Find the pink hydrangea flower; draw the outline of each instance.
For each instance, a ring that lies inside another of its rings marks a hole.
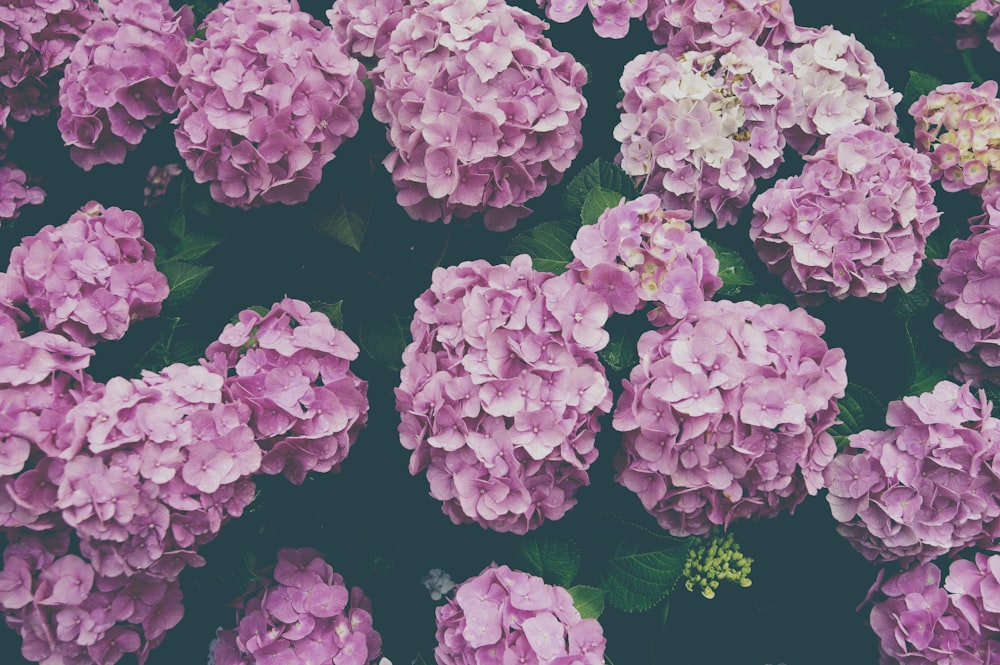
[[[396,392],[396,406],[401,415],[399,430],[402,445],[412,451],[409,468],[412,475],[426,469],[431,496],[443,502],[443,511],[456,523],[474,522],[494,530],[522,534],[546,521],[559,518],[576,503],[576,489],[590,482],[586,471],[599,454],[594,446],[599,416],[611,409],[611,391],[596,352],[609,341],[603,326],[610,312],[605,300],[582,285],[533,270],[530,258],[522,254],[509,265],[492,266],[481,260],[434,270],[431,287],[419,297],[410,329],[414,340],[404,351],[400,385]]]
[[[159,124],[164,117],[177,111],[173,93],[179,82],[178,64],[185,58],[187,41],[194,31],[194,21],[190,6],[174,12],[166,0],[139,0],[126,5],[104,2],[105,18],[92,24],[73,48],[59,88],[60,115],[58,126],[74,162],[86,171],[101,163],[122,164],[127,153],[137,145],[148,130]]]
[[[789,0],[737,0],[733,3],[722,0],[665,0],[653,3],[646,14],[646,22],[655,42],[664,46],[671,55],[678,56],[687,51],[712,51],[718,49],[726,50],[741,40],[750,40],[767,47],[780,47],[797,36],[798,32]]]
[[[641,18],[647,10],[647,0],[536,0],[539,7],[545,10],[546,17],[556,22],[565,23],[580,15],[587,6],[593,17],[593,28],[600,37],[619,39],[627,37],[630,19]]]
[[[1000,376],[1000,280],[996,267],[1000,254],[1000,227],[989,225],[974,226],[969,238],[952,240],[947,257],[936,262],[941,268],[938,278],[938,287],[932,295],[945,309],[935,317],[934,324],[944,338],[953,343],[964,356],[951,371],[960,380],[970,380],[978,385],[985,380],[996,381]]]
[[[770,58],[767,50],[745,39],[723,54],[688,52],[675,58],[663,50],[642,54],[626,65],[620,82],[625,94],[621,103],[622,115],[613,135],[622,145],[616,161],[628,175],[644,179],[641,192],[658,194],[664,208],[693,210],[693,225],[700,229],[714,222],[720,227],[735,223],[740,210],[747,205],[755,189],[755,179],[772,176],[781,162],[785,141],[776,124],[775,109],[784,94],[779,64]]]
[[[262,472],[271,475],[282,473],[294,483],[301,484],[308,472],[337,471],[368,418],[367,384],[351,372],[348,364],[359,356],[359,348],[347,335],[333,326],[324,314],[311,311],[305,302],[285,298],[263,316],[251,310],[240,312],[238,323],[227,325],[218,339],[206,349],[207,366],[226,378],[224,392],[228,399],[248,406],[252,415],[248,423],[264,453],[261,468]]]
[[[188,43],[187,60],[180,65],[181,80],[174,96],[180,108],[175,135],[178,150],[198,182],[210,182],[212,198],[221,203],[245,209],[271,203],[297,204],[303,202],[320,181],[323,166],[334,158],[335,149],[357,132],[365,94],[361,81],[362,65],[342,51],[331,30],[300,10],[295,0],[229,0],[204,18],[205,36]]]
[[[823,472],[837,450],[828,431],[839,411],[835,400],[843,396],[847,382],[843,350],[828,348],[821,336],[825,326],[802,309],[790,310],[782,305],[758,306],[749,302],[707,301],[674,326],[645,332],[637,344],[640,362],[632,371],[614,412],[613,427],[623,433],[623,449],[615,458],[616,480],[639,496],[644,508],[673,536],[706,535],[717,525],[727,526],[737,519],[770,517],[797,506],[807,494],[815,494],[824,485]]]
[[[952,603],[973,627],[979,626],[984,636],[996,641],[993,650],[1000,649],[1000,554],[975,553],[974,559],[957,559],[952,562],[944,586],[949,593]]]
[[[345,53],[357,58],[371,58],[380,59],[385,56],[391,33],[402,18],[411,12],[411,5],[401,0],[337,0],[326,13],[334,34]]]
[[[28,175],[22,170],[10,163],[2,163],[0,167],[0,220],[14,220],[19,216],[21,208],[26,205],[39,205],[44,202],[45,192],[41,187],[30,184]]]
[[[148,208],[156,204],[166,193],[171,181],[177,176],[181,174],[182,170],[179,164],[171,163],[159,166],[152,166],[147,173],[146,180],[146,184],[144,188],[144,206]]]
[[[1000,51],[1000,23],[997,19],[1000,15],[1000,3],[996,0],[974,0],[957,14],[954,20],[955,25],[959,27],[956,37],[956,45],[958,49],[964,49],[977,48],[982,42],[982,31],[978,28],[977,13],[983,13],[989,18],[989,24],[985,33],[987,41],[992,45],[995,50]]]
[[[759,255],[773,273],[780,275],[785,286],[804,303],[816,300],[808,294],[825,294],[838,300],[852,296],[883,300],[888,289],[899,284],[906,293],[915,287],[917,273],[926,254],[926,238],[938,227],[940,214],[934,205],[930,160],[887,132],[863,127],[848,127],[836,130],[816,153],[808,156],[801,175],[781,180],[755,200],[750,236]]]
[[[990,545],[1000,534],[1000,483],[996,463],[1000,449],[1000,420],[991,416],[991,405],[982,394],[974,395],[968,386],[942,381],[932,391],[890,403],[885,421],[891,429],[880,431],[867,430],[850,437],[850,447],[837,455],[825,472],[828,500],[840,533],[870,561],[925,562],[976,544]]]
[[[45,329],[60,333],[86,346],[94,346],[98,341],[121,339],[131,322],[159,314],[161,304],[168,294],[167,279],[154,266],[155,249],[143,236],[143,224],[138,214],[115,207],[108,208],[91,201],[58,227],[46,226],[34,235],[25,238],[11,253],[6,279],[16,284],[17,293],[10,302],[15,306],[27,306],[41,321]]]
[[[596,619],[581,618],[569,593],[562,587],[546,584],[541,578],[494,563],[475,576],[458,585],[453,598],[436,610],[437,634],[436,660],[441,665],[474,665],[480,663],[518,663],[600,665],[604,663],[605,640],[602,627]]]
[[[276,567],[257,578],[237,607],[238,622],[235,628],[218,631],[209,658],[212,665],[233,665],[321,663],[335,663],[339,665],[366,665],[378,662],[381,652],[382,639],[373,626],[371,603],[359,587],[348,590],[341,575],[335,572],[316,550],[308,548],[295,549],[283,548],[278,551]]]
[[[595,224],[582,226],[572,244],[574,259],[568,266],[568,275],[602,296],[615,313],[629,315],[647,303],[654,305],[647,315],[656,327],[671,324],[683,318],[700,303],[710,298],[723,285],[718,276],[719,264],[712,249],[687,222],[691,215],[688,211],[666,211],[661,209],[659,197],[649,194],[606,210]]]
[[[588,104],[580,91],[586,80],[585,69],[569,54],[556,51],[543,35],[544,22],[499,0],[417,0],[392,33],[385,54],[370,74],[375,85],[373,115],[387,126],[387,137],[393,149],[383,162],[397,188],[397,200],[413,219],[447,222],[483,211],[487,229],[505,231],[530,212],[523,204],[560,180],[582,146],[581,123]]]

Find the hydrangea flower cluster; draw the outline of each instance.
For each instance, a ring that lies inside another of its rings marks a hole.
[[[326,15],[334,35],[344,52],[356,58],[379,59],[385,56],[391,33],[402,18],[411,12],[411,5],[400,0],[337,0],[331,9],[327,10]]]
[[[802,309],[790,310],[783,305],[758,306],[750,302],[707,301],[675,326],[645,332],[638,342],[639,364],[632,371],[615,410],[613,424],[623,435],[623,449],[616,457],[617,481],[638,494],[643,506],[661,526],[675,536],[706,535],[717,525],[727,526],[736,519],[770,517],[796,506],[823,486],[823,472],[837,450],[828,429],[838,414],[836,399],[843,396],[847,383],[843,350],[829,349],[821,337],[825,326]]]
[[[202,24],[206,36],[188,43],[187,59],[179,65],[181,79],[175,95],[180,111],[175,132],[177,148],[198,182],[209,182],[212,197],[220,203],[245,209],[269,203],[297,204],[303,202],[320,181],[323,166],[331,160],[344,139],[356,134],[365,96],[360,63],[342,52],[331,30],[300,10],[295,0],[229,0],[207,15]]]
[[[182,172],[180,165],[175,163],[171,163],[159,166],[155,165],[151,167],[146,176],[146,184],[144,188],[144,206],[148,208],[156,204],[166,193],[173,178],[179,176]]]
[[[166,0],[140,0],[126,4],[118,2],[102,2],[107,16],[91,25],[72,49],[59,90],[60,115],[58,126],[74,162],[86,171],[102,163],[123,164],[127,152],[137,146],[147,131],[178,109],[172,93],[179,83],[178,64],[185,58],[187,41],[194,31],[194,18],[189,6],[175,12]]]
[[[94,0],[6,0],[0,8],[0,114],[10,111],[10,118],[25,123],[30,117],[48,114],[54,102],[54,83],[61,74],[61,68],[68,59],[74,44],[95,20],[100,19],[100,12]]]
[[[30,184],[28,175],[21,169],[10,163],[1,163],[0,168],[0,220],[14,220],[20,215],[20,208],[26,205],[39,205],[45,200],[45,191],[40,187]]]
[[[721,581],[730,582],[745,588],[753,585],[750,576],[753,559],[744,555],[735,541],[733,534],[729,533],[725,536],[715,536],[708,543],[704,543],[690,550],[682,572],[685,588],[693,592],[696,586],[704,598],[710,599],[714,598]]]
[[[996,652],[1000,647],[1000,604],[997,600],[1000,589],[1000,556],[994,553],[989,554],[976,552],[973,560],[957,559],[951,563],[945,585],[953,605],[961,612],[973,627],[979,626],[986,637],[995,641],[991,648]]]
[[[781,161],[785,140],[777,128],[775,111],[784,93],[779,67],[764,48],[744,39],[723,54],[688,52],[676,58],[661,50],[640,55],[626,65],[620,81],[624,94],[621,119],[613,134],[622,145],[616,160],[627,174],[645,178],[641,192],[659,194],[664,208],[693,210],[693,225],[700,229],[714,222],[720,227],[735,223],[740,210],[747,205],[755,189],[755,180],[773,175]]]
[[[866,558],[873,561],[903,560],[904,564],[915,561],[924,562],[978,543],[989,544],[1000,535],[1000,476],[996,467],[1000,446],[1000,420],[991,417],[991,406],[982,392],[976,397],[968,386],[942,381],[930,392],[890,403],[885,420],[890,429],[882,431],[866,430],[850,437],[850,447],[837,455],[824,474],[833,517],[839,521],[838,530]]]
[[[809,301],[808,294],[826,294],[833,298],[866,297],[882,301],[888,289],[899,284],[908,293],[916,284],[916,275],[926,254],[926,238],[938,227],[940,214],[934,205],[930,160],[887,132],[864,127],[849,126],[833,132],[815,154],[806,156],[801,175],[781,180],[755,200],[750,236],[761,259],[803,303]]]
[[[648,0],[536,0],[539,7],[543,9],[548,18],[559,23],[565,23],[579,16],[587,6],[593,17],[593,28],[598,36],[619,39],[628,35],[630,19],[642,17],[647,10]]]
[[[6,623],[23,637],[22,655],[32,662],[72,665],[113,665],[126,654],[136,654],[139,663],[144,663],[150,651],[161,643],[167,631],[178,623],[183,615],[182,597],[177,580],[166,580],[142,573],[130,576],[107,577],[96,572],[86,560],[70,552],[69,530],[63,529],[46,535],[30,533],[11,534],[3,554],[3,569],[0,573],[0,606],[4,611]]]
[[[997,97],[998,83],[989,79],[975,89],[971,82],[940,85],[927,95],[922,96],[910,106],[909,111],[916,123],[914,144],[918,151],[929,154],[932,160],[934,180],[941,178],[944,190],[952,192],[968,189],[977,194],[993,173],[1000,169],[1000,101]]]
[[[568,591],[561,587],[546,584],[541,578],[494,563],[458,586],[454,598],[436,610],[438,645],[435,649],[435,658],[440,665],[476,665],[487,662],[522,663],[528,662],[549,665],[568,663],[584,665],[603,665],[606,640],[600,623],[594,618],[581,618]]]
[[[572,244],[574,259],[568,266],[568,274],[602,296],[615,313],[628,315],[648,303],[654,304],[647,317],[657,327],[674,323],[683,318],[700,303],[711,298],[723,283],[718,276],[719,264],[714,252],[687,221],[692,215],[686,210],[663,211],[658,196],[648,194],[606,210],[595,224],[582,226]]]
[[[297,665],[303,663],[335,663],[339,665],[365,665],[378,662],[382,643],[380,635],[373,627],[371,603],[359,587],[347,588],[341,575],[335,572],[318,551],[308,548],[295,549],[283,548],[278,551],[277,562],[272,572],[262,575],[248,591],[251,596],[237,605],[238,622],[236,628],[218,631],[209,658],[214,665]]]
[[[882,598],[873,604],[870,617],[871,626],[878,637],[882,664],[887,665],[949,665],[981,663],[987,665],[995,662],[995,656],[1000,650],[1000,633],[997,629],[996,607],[980,612],[976,605],[984,597],[983,592],[996,594],[996,573],[976,569],[985,564],[995,570],[999,560],[995,555],[987,558],[977,554],[977,563],[961,560],[953,561],[943,589],[941,585],[942,570],[931,563],[923,563],[881,582],[878,589]],[[976,572],[987,573],[977,580]]]
[[[375,86],[373,115],[387,126],[387,138],[394,149],[383,162],[396,186],[398,203],[416,220],[449,222],[454,216],[463,218],[484,211],[486,228],[498,231],[508,230],[530,211],[523,204],[560,180],[582,146],[581,123],[588,104],[580,91],[586,80],[586,70],[569,54],[556,51],[542,33],[545,24],[535,17],[500,0],[419,0],[411,3],[410,12],[393,31],[385,55],[371,73]]]
[[[26,237],[11,253],[6,280],[6,296],[13,306],[26,305],[41,321],[45,329],[62,334],[86,346],[94,346],[98,341],[119,339],[124,335],[131,322],[156,315],[168,293],[167,279],[154,266],[155,249],[143,236],[143,222],[135,212],[89,202],[59,227],[46,226],[33,236]]]
[[[402,446],[413,451],[409,465],[411,475],[426,469],[431,496],[443,502],[443,510],[455,524],[473,522],[494,530],[522,534],[548,520],[559,518],[576,503],[575,491],[590,482],[586,471],[599,454],[594,445],[599,415],[610,411],[612,395],[603,368],[595,353],[607,343],[609,335],[602,329],[609,312],[605,300],[582,285],[532,270],[530,257],[521,254],[508,265],[492,266],[481,259],[434,271],[431,287],[420,296],[410,328],[414,341],[404,350],[400,386],[396,391],[396,405],[402,419],[399,429]]]
[[[996,381],[1000,376],[1000,280],[997,269],[1000,261],[1000,226],[980,225],[973,228],[969,238],[952,240],[946,259],[935,261],[941,268],[938,278],[939,285],[932,295],[945,309],[934,318],[934,324],[945,339],[953,343],[964,356],[951,371],[960,380],[970,380],[978,384],[985,380]]]
[[[451,592],[456,586],[450,575],[440,569],[434,568],[429,571],[427,576],[422,578],[421,582],[430,595],[431,599],[437,601]]]
[[[705,51],[726,50],[742,40],[750,40],[767,47],[778,47],[794,39],[799,34],[789,0],[737,0],[731,3],[724,0],[670,0],[653,3],[646,15],[646,21],[654,42],[664,46],[668,53],[677,57],[687,51]]]
[[[802,31],[799,38],[805,42],[781,56],[790,90],[778,107],[778,122],[790,145],[802,154],[811,150],[817,142],[841,128],[859,125],[893,134],[897,131],[895,106],[902,98],[901,93],[893,92],[872,54],[852,35],[846,35],[830,26],[819,30]]]
[[[206,349],[207,366],[225,378],[224,392],[231,400],[248,405],[251,411],[249,425],[264,454],[261,469],[263,473],[274,475],[281,473],[294,483],[301,484],[310,471],[320,472],[337,471],[367,420],[368,409],[367,384],[350,371],[349,363],[359,356],[359,348],[347,335],[333,326],[326,315],[313,311],[302,301],[286,298],[262,315],[252,310],[241,311],[238,322],[225,327],[219,339]]]
[[[1000,19],[1000,3],[996,0],[975,0],[956,15],[954,22],[959,28],[956,38],[956,48],[961,49],[978,48],[982,42],[982,32],[978,26],[977,13],[985,14],[989,23],[985,35],[987,40],[995,50],[1000,51]]]

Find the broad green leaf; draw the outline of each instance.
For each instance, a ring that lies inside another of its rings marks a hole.
[[[165,225],[170,234],[179,239],[183,239],[186,234],[186,214],[182,202],[177,205],[167,218]]]
[[[838,423],[828,429],[837,444],[838,450],[842,450],[849,445],[849,436],[867,429],[879,429],[885,427],[885,407],[873,393],[861,385],[849,383],[845,392],[845,396],[838,401],[839,410]]]
[[[212,266],[203,266],[184,261],[169,260],[157,265],[158,270],[167,277],[170,292],[164,304],[174,307],[188,300],[195,292],[207,276],[212,270]]]
[[[384,367],[392,371],[398,371],[403,368],[402,353],[411,338],[409,327],[409,321],[398,315],[392,314],[376,318],[366,318],[362,323],[359,330],[359,344],[371,358]]]
[[[592,618],[596,619],[600,617],[604,610],[605,604],[605,590],[596,587],[583,585],[577,585],[567,589],[573,599],[574,605],[582,618]]]
[[[564,209],[567,219],[576,219],[582,210],[589,192],[595,188],[599,187],[609,191],[616,192],[630,200],[638,196],[638,191],[631,177],[615,164],[602,159],[598,159],[582,169],[568,184],[564,200]]]
[[[145,352],[139,357],[132,369],[132,375],[138,376],[141,370],[157,371],[173,363],[195,364],[204,351],[204,346],[200,350],[197,344],[189,340],[182,339],[178,332],[183,326],[179,317],[161,316],[145,321],[143,327]]]
[[[529,572],[543,578],[546,582],[567,588],[576,576],[580,566],[580,552],[575,543],[567,537],[559,534],[553,535],[545,535],[533,534],[521,541],[520,552],[526,563]]]
[[[567,264],[573,260],[571,244],[575,238],[574,234],[559,222],[546,222],[514,237],[507,246],[503,259],[508,262],[518,255],[527,254],[531,257],[534,269],[540,271],[558,274],[565,272]]]
[[[794,297],[789,293],[760,292],[754,295],[749,300],[760,306],[775,304],[783,304],[791,308],[797,307]]]
[[[605,327],[609,334],[609,343],[597,353],[599,358],[605,366],[614,372],[619,373],[629,372],[638,362],[637,344],[639,338],[643,333],[651,328],[644,309],[634,314],[626,317],[617,315],[612,316],[608,321]]]
[[[685,563],[695,539],[643,538],[627,537],[617,544],[601,579],[601,586],[607,593],[607,599],[614,606],[627,612],[640,612],[650,609],[667,597],[683,574]]]
[[[948,378],[946,369],[942,363],[932,360],[943,356],[929,351],[927,341],[913,333],[909,325],[905,325],[905,332],[906,339],[910,352],[910,378],[909,387],[906,392],[907,395],[918,395],[932,390],[939,382]]]
[[[321,301],[311,301],[308,303],[311,309],[325,314],[330,320],[331,324],[336,328],[342,330],[344,325],[342,309],[343,301],[340,300],[332,304]]]
[[[177,245],[169,255],[169,261],[194,261],[205,255],[221,242],[220,239],[205,235],[195,234],[183,236]]]
[[[901,105],[901,109],[909,109],[912,104],[922,96],[927,94],[942,84],[941,80],[931,75],[916,71],[910,70],[908,79],[903,94]]]
[[[346,202],[342,200],[333,212],[321,215],[313,220],[313,227],[319,232],[332,238],[356,251],[360,252],[370,219],[370,205],[358,202]]]
[[[712,248],[720,264],[719,275],[723,282],[723,287],[716,293],[721,296],[736,296],[744,286],[754,285],[756,281],[746,262],[740,254],[734,250],[724,247],[713,241],[706,240],[707,244]]]
[[[623,196],[621,193],[600,187],[595,187],[588,192],[580,213],[580,218],[583,225],[588,225],[596,223],[599,217],[608,209],[618,206],[622,201]]]
[[[917,272],[915,287],[909,292],[904,292],[899,287],[890,291],[890,296],[887,300],[893,315],[901,319],[908,320],[924,312],[930,305],[932,301],[931,294],[934,285],[930,283],[933,279],[926,267]]]

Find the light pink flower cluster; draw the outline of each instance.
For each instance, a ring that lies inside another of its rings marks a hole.
[[[1000,273],[1000,227],[987,225],[973,227],[969,238],[952,240],[946,259],[935,261],[941,268],[934,297],[945,309],[934,318],[934,324],[943,337],[954,344],[965,356],[952,371],[961,380],[971,380],[978,384],[984,380],[1000,379]]]
[[[930,392],[890,403],[885,420],[890,429],[882,431],[866,430],[850,437],[850,448],[838,454],[825,472],[828,500],[839,531],[867,559],[877,561],[903,560],[924,562],[978,543],[990,544],[1000,533],[1000,470],[995,468],[1000,450],[1000,421],[990,416],[991,406],[982,393],[974,395],[969,388],[943,380]]]
[[[487,229],[505,231],[530,212],[523,204],[560,180],[582,146],[581,123],[588,104],[581,92],[587,72],[570,54],[556,51],[543,35],[544,22],[500,0],[417,0],[392,34],[385,55],[371,73],[376,88],[372,114],[387,126],[387,138],[394,148],[383,162],[397,188],[397,200],[413,219],[449,222],[453,216],[464,218],[483,211]]]
[[[155,249],[143,236],[143,220],[134,212],[90,202],[58,227],[46,226],[33,236],[26,237],[11,253],[7,276],[7,296],[14,306],[26,305],[41,321],[45,329],[62,334],[86,346],[94,346],[98,341],[121,339],[131,322],[156,315],[168,293],[167,279],[154,266]]]
[[[627,174],[645,178],[641,191],[659,195],[665,209],[692,209],[694,226],[699,229],[714,222],[720,227],[733,224],[755,190],[755,179],[772,176],[780,163],[785,142],[776,125],[775,110],[784,94],[778,65],[762,47],[744,39],[722,54],[688,52],[676,58],[661,50],[640,55],[626,65],[620,81],[624,94],[620,124],[614,130],[614,136],[622,145],[616,160]]]
[[[989,79],[977,88],[970,82],[941,85],[927,95],[922,96],[910,106],[909,111],[916,123],[914,144],[917,150],[931,155],[934,179],[941,178],[944,190],[953,192],[968,189],[977,194],[993,172],[1000,170],[1000,103],[997,97],[998,83]]]
[[[172,180],[182,173],[180,165],[173,163],[158,166],[153,165],[147,173],[146,180],[146,184],[144,188],[144,206],[148,208],[156,204],[166,193]]]
[[[576,502],[575,492],[589,481],[587,470],[598,454],[593,442],[599,429],[598,416],[610,410],[612,396],[603,368],[595,353],[608,342],[604,326],[610,310],[602,298],[582,285],[532,270],[530,258],[522,254],[509,265],[492,266],[480,259],[433,272],[432,286],[419,297],[410,329],[414,340],[404,351],[400,386],[396,391],[396,406],[402,417],[399,432],[403,446],[412,451],[409,468],[412,475],[426,469],[432,497],[443,502],[443,511],[456,523],[476,522],[485,528],[522,534],[548,520],[561,518]]]
[[[560,23],[565,23],[579,16],[587,6],[593,17],[593,28],[598,36],[619,39],[627,36],[631,19],[642,17],[647,9],[647,0],[536,0],[539,7],[544,9],[547,18]]]
[[[948,576],[944,585],[950,596],[952,603],[974,628],[979,625],[984,638],[994,640],[992,647],[994,653],[1000,654],[1000,556],[995,553],[988,554],[980,552],[976,553],[973,560],[957,559],[951,563]]]
[[[816,143],[840,128],[859,125],[893,134],[897,131],[895,106],[902,98],[901,93],[893,92],[886,80],[883,70],[877,65],[872,54],[852,35],[846,35],[830,26],[821,29],[804,31],[799,35],[804,44],[784,53],[782,58],[789,90],[778,109],[778,122],[790,145],[802,154],[812,149]]]
[[[828,430],[839,412],[836,399],[843,396],[847,383],[843,350],[829,349],[821,337],[825,326],[802,309],[790,310],[783,305],[758,306],[750,302],[708,301],[675,326],[645,332],[638,342],[640,362],[632,371],[614,413],[613,427],[624,433],[622,450],[616,457],[617,481],[637,493],[645,509],[673,536],[707,535],[715,525],[729,526],[735,519],[769,517],[793,508],[823,486],[823,472],[837,450]]]
[[[299,665],[305,663],[334,663],[338,665],[364,665],[377,662],[381,652],[382,639],[373,626],[371,603],[359,587],[347,588],[341,575],[335,572],[316,550],[308,548],[295,549],[283,548],[278,551],[277,563],[272,572],[262,575],[247,592],[253,596],[237,605],[237,628],[218,631],[209,658],[214,665]]]
[[[55,85],[75,43],[93,22],[100,18],[100,12],[94,0],[5,0],[0,7],[0,113],[9,110],[12,119],[23,123],[32,117],[47,114],[55,101]],[[0,127],[6,124],[0,121]]]
[[[175,95],[180,110],[175,135],[177,147],[198,182],[210,182],[212,198],[221,203],[243,209],[279,202],[291,205],[303,202],[320,181],[323,166],[333,159],[335,150],[357,131],[365,93],[360,79],[361,65],[341,50],[331,30],[301,11],[294,0],[229,0],[204,18],[205,37],[189,43],[187,60],[180,65],[181,80]]]
[[[105,18],[94,23],[74,46],[60,83],[59,94],[60,114],[58,126],[74,162],[86,171],[102,163],[123,164],[127,152],[137,146],[147,131],[158,125],[163,118],[178,110],[172,95],[179,81],[178,64],[185,58],[187,41],[194,31],[194,21],[190,6],[174,12],[166,0],[138,0],[127,5],[104,2]]]
[[[1000,19],[1000,0],[974,0],[957,14],[954,20],[955,25],[959,28],[956,37],[956,48],[961,49],[978,48],[982,42],[982,33],[977,24],[977,13],[985,14],[990,20],[986,32],[986,38],[996,51],[1000,51]]]
[[[0,168],[0,220],[14,220],[20,215],[20,208],[26,205],[38,205],[44,202],[46,192],[40,187],[29,184],[28,175],[21,169],[10,163],[1,163]]]
[[[231,400],[248,405],[251,411],[249,425],[264,454],[260,471],[272,475],[282,473],[294,483],[301,484],[310,471],[320,472],[337,471],[367,420],[368,409],[367,384],[350,371],[349,362],[359,357],[359,348],[347,335],[333,326],[326,315],[313,311],[302,301],[285,298],[263,316],[251,310],[241,311],[238,323],[227,325],[218,339],[206,349],[207,366],[226,378],[224,392]]]
[[[381,59],[385,55],[391,33],[402,18],[411,12],[411,5],[401,0],[336,0],[332,8],[325,13],[331,25],[334,35],[344,52],[354,57]]]
[[[761,259],[803,303],[809,301],[809,294],[826,294],[838,300],[852,296],[883,300],[888,289],[899,284],[908,293],[916,284],[916,275],[926,254],[926,238],[938,227],[940,214],[934,205],[930,160],[889,133],[861,126],[850,126],[834,131],[815,154],[806,156],[801,175],[781,180],[755,200],[750,236]]]
[[[658,196],[649,194],[606,210],[595,224],[582,226],[572,244],[574,259],[568,266],[568,274],[602,296],[616,314],[631,314],[647,303],[655,305],[648,313],[649,320],[658,327],[674,323],[683,318],[700,303],[711,298],[723,283],[718,276],[719,264],[713,251],[696,231],[689,226],[690,211],[662,211]]]
[[[654,41],[664,46],[670,54],[678,56],[687,51],[703,51],[726,50],[741,40],[751,40],[767,47],[779,47],[792,40],[798,32],[789,0],[737,0],[731,3],[724,0],[663,0],[653,3],[646,15],[646,21]]]
[[[103,576],[84,559],[72,553],[69,530],[63,529],[46,535],[24,533],[12,534],[3,554],[3,569],[0,573],[0,606],[4,611],[6,623],[23,637],[22,655],[32,662],[71,665],[113,665],[126,654],[135,654],[139,664],[144,663],[150,651],[161,643],[167,631],[178,623],[183,615],[182,596],[176,579],[166,580],[143,573],[127,576]]]
[[[439,665],[478,665],[482,663],[537,663],[541,665],[603,665],[606,641],[600,623],[594,618],[581,618],[570,595],[564,588],[546,584],[541,578],[494,563],[475,576],[458,585],[453,598],[436,610],[437,638],[435,657]]]

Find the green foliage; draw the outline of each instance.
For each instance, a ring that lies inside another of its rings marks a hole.
[[[607,209],[615,207],[621,203],[623,196],[620,192],[614,191],[598,186],[588,191],[580,212],[580,218],[583,225],[588,225],[596,223],[598,219]]]
[[[402,355],[403,351],[410,340],[409,320],[397,314],[382,315],[367,317],[361,324],[358,335],[359,346],[374,360],[383,367],[391,371],[398,372],[403,368]]]
[[[339,300],[333,304],[320,301],[311,301],[308,303],[311,309],[325,314],[330,320],[331,324],[338,329],[343,330],[344,326],[344,322],[342,308],[343,304],[343,300]]]
[[[613,315],[608,321],[605,327],[609,334],[609,342],[598,354],[599,358],[606,367],[616,373],[624,373],[630,371],[638,363],[637,342],[642,333],[651,328],[644,310],[628,317]]]
[[[886,3],[878,3],[885,8],[875,15],[864,20],[857,28],[858,35],[862,42],[871,46],[886,48],[911,48],[925,46],[938,34],[951,32],[951,22],[960,11],[970,4],[971,0],[896,0]]]
[[[863,386],[849,382],[845,392],[845,396],[838,401],[839,410],[838,423],[828,429],[837,444],[838,450],[842,450],[849,445],[849,436],[867,429],[879,429],[885,426],[885,407],[879,399],[869,390]]]
[[[518,255],[525,254],[530,255],[535,270],[560,274],[565,272],[567,264],[573,260],[571,245],[575,237],[574,232],[558,222],[546,222],[514,237],[508,245],[503,259],[508,262]]]
[[[564,211],[567,219],[575,219],[581,215],[588,196],[591,190],[598,188],[617,193],[629,200],[638,196],[638,191],[631,177],[613,163],[602,159],[598,159],[582,169],[568,184],[564,200]]]
[[[526,563],[527,571],[544,579],[547,583],[567,587],[573,582],[580,568],[580,551],[574,541],[558,532],[543,535],[535,533],[524,538],[520,544],[520,553]]]
[[[167,277],[170,292],[164,304],[164,308],[175,308],[189,300],[204,280],[212,270],[212,266],[203,266],[191,262],[171,259],[157,264],[157,269]]]
[[[582,618],[599,618],[603,612],[605,607],[605,591],[597,587],[582,585],[577,585],[567,589],[573,599],[574,605]]]
[[[916,71],[910,70],[908,79],[904,89],[903,96],[900,108],[907,109],[922,96],[926,95],[943,83],[941,80],[931,75]]]
[[[934,287],[932,280],[933,269],[926,266],[918,272],[915,287],[907,293],[898,288],[891,290],[887,302],[893,315],[900,319],[909,320],[926,311],[932,301],[931,292]]]
[[[933,343],[926,340],[924,336],[919,336],[911,330],[911,326],[907,324],[905,328],[905,337],[910,353],[910,363],[909,386],[905,395],[918,395],[932,390],[939,382],[948,378],[946,369],[941,362],[935,362],[933,358],[941,358],[945,355],[940,352],[932,351]],[[939,338],[934,338],[939,342]]]
[[[204,346],[184,338],[183,331],[184,325],[179,317],[160,316],[141,322],[141,326],[136,326],[129,332],[130,340],[144,342],[145,351],[138,357],[131,369],[131,375],[136,376],[143,370],[157,371],[173,363],[194,364],[203,355]]]
[[[706,240],[707,244],[711,247],[720,263],[719,276],[723,282],[722,288],[718,291],[717,295],[726,297],[738,295],[743,287],[755,285],[756,280],[745,259],[736,251],[718,244],[713,241]]]
[[[312,226],[318,232],[334,239],[359,253],[371,218],[371,201],[347,201],[342,197],[336,208],[331,212],[319,214],[311,220]]]

